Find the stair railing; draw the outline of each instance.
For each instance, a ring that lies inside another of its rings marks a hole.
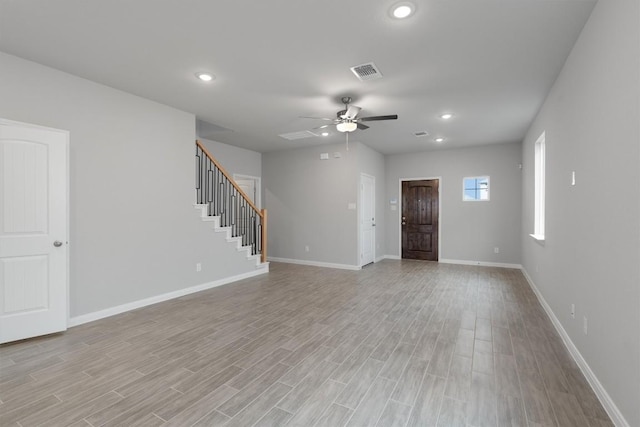
[[[241,237],[243,246],[250,246],[252,255],[260,254],[262,263],[266,262],[267,256],[267,209],[259,209],[204,146],[200,141],[196,141],[196,191],[198,204],[206,204],[208,208],[208,215],[220,217],[220,227],[230,227],[232,237]]]

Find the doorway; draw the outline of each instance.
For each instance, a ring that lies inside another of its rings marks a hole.
[[[439,189],[440,179],[435,179],[401,180],[401,258],[408,259],[438,261],[439,257]]]
[[[360,185],[360,207],[359,224],[360,246],[360,267],[373,263],[375,259],[375,177],[362,173]]]
[[[261,202],[260,198],[261,192],[261,186],[260,179],[261,178],[247,175],[236,174],[232,175],[234,180],[250,199],[252,203],[259,208],[261,207]]]
[[[0,344],[66,330],[68,314],[68,144],[69,132],[0,119],[0,224]]]

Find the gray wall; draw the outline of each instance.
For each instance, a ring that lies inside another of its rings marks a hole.
[[[346,151],[343,143],[265,153],[262,156],[263,187],[264,186],[263,200],[269,216],[269,232],[268,255],[272,257],[357,266],[357,211],[348,209],[348,203],[358,203],[357,184],[359,177],[357,155],[358,157],[358,144],[350,144],[350,151]],[[320,160],[320,153],[329,153],[329,160]],[[334,153],[340,153],[341,158],[334,158]],[[305,252],[305,246],[309,246],[309,252]]]
[[[523,265],[582,355],[631,426],[640,426],[640,231],[640,123],[640,68],[639,64],[640,40],[640,3],[636,0],[608,0],[597,3],[561,73],[527,135],[523,148]],[[525,235],[533,232],[533,180],[534,142],[546,130],[546,240],[543,247]],[[582,332],[583,316],[588,317],[588,336]],[[576,319],[569,316],[571,303],[576,304]],[[576,171],[576,186],[570,186],[571,171]]]
[[[440,259],[515,264],[520,264],[521,226],[521,171],[518,167],[521,161],[521,143],[513,143],[471,148],[386,156],[386,250],[388,255],[399,256],[400,234],[399,230],[401,193],[398,187],[401,178],[441,177],[440,186],[441,203],[440,208]],[[462,202],[462,181],[464,176],[490,175],[490,202]],[[389,199],[398,199],[398,210],[391,211]],[[494,254],[494,247],[499,247],[500,253]]]
[[[233,146],[215,141],[204,139],[200,139],[210,152],[231,175],[238,174],[247,175],[257,177],[261,177],[262,173],[262,157],[261,153]]]
[[[238,257],[235,250],[229,259],[221,233],[216,235],[197,218],[193,207],[194,189],[195,119],[193,115],[8,55],[0,53],[0,117],[8,119],[70,130],[70,313],[73,317],[254,270],[256,266]],[[203,272],[195,273],[195,262],[203,262]]]

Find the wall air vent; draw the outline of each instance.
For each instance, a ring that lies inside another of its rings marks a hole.
[[[281,137],[288,140],[295,140],[309,138],[313,137],[317,137],[318,135],[310,131],[300,131],[296,132],[292,132],[278,135]]]
[[[426,131],[416,131],[418,132],[414,132],[414,136],[419,137],[424,137],[429,135],[430,134]]]
[[[356,76],[360,81],[365,81],[378,79],[382,78],[382,74],[374,63],[370,61],[370,63],[363,64],[352,67],[350,69]]]

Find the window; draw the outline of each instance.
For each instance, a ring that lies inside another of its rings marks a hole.
[[[465,177],[463,180],[463,201],[489,201],[489,176],[481,176],[479,177]]]
[[[531,236],[538,240],[544,240],[545,232],[545,132],[543,132],[536,142],[535,145],[535,160],[534,183],[534,232]]]

